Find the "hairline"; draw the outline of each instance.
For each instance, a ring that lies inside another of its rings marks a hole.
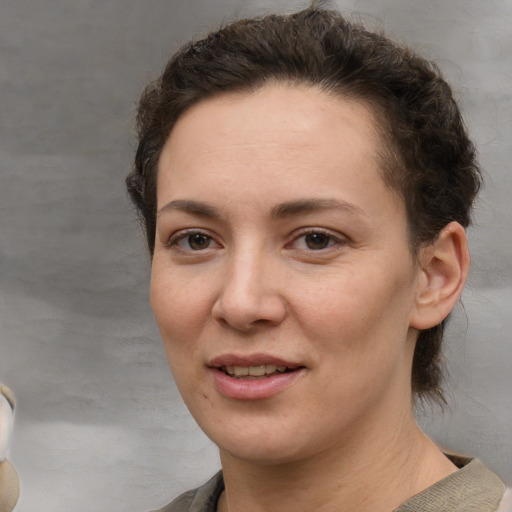
[[[415,240],[413,226],[403,188],[403,177],[405,164],[398,146],[392,135],[391,122],[389,111],[383,104],[385,99],[376,95],[365,95],[347,87],[329,84],[326,80],[315,81],[307,77],[280,77],[272,76],[262,78],[256,82],[246,85],[229,87],[224,89],[199,96],[182,108],[170,124],[166,135],[156,155],[153,172],[154,204],[157,205],[157,192],[160,161],[163,149],[168,142],[176,126],[185,114],[191,109],[208,100],[229,95],[241,95],[255,93],[266,87],[286,85],[290,87],[310,89],[314,89],[336,100],[340,99],[355,103],[361,106],[368,112],[371,123],[371,129],[374,133],[376,146],[374,154],[381,179],[404,209],[407,223],[410,252],[415,259],[422,244]],[[156,239],[156,220],[158,211],[156,207],[153,216],[153,246],[150,251],[152,256]]]

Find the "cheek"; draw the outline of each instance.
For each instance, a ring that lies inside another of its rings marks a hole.
[[[189,359],[195,348],[197,340],[203,327],[210,317],[211,301],[204,284],[168,274],[163,276],[156,268],[152,273],[150,293],[151,304],[164,344],[171,367],[174,367],[184,359]]]
[[[370,270],[359,272],[353,268],[338,272],[335,276],[325,280],[327,284],[310,289],[303,283],[295,292],[298,306],[296,316],[304,331],[310,331],[315,338],[321,338],[334,344],[333,350],[348,351],[363,351],[368,348],[374,349],[379,340],[394,340],[398,342],[404,341],[409,327],[409,316],[413,302],[411,274],[406,275],[391,268],[380,268],[373,266]]]
[[[211,403],[210,390],[201,385],[204,381],[204,375],[203,356],[201,342],[205,324],[209,321],[211,309],[211,301],[206,289],[190,278],[184,279],[176,275],[170,276],[167,272],[162,279],[159,273],[152,272],[150,295],[152,308],[161,334],[168,363],[176,385],[185,403],[198,422],[202,424],[201,418],[205,415],[211,414]]]
[[[152,279],[150,295],[152,308],[159,328],[170,370],[180,394],[189,408],[194,404],[192,398],[197,393],[196,384],[199,380],[202,368],[201,363],[202,359],[196,355],[199,349],[198,342],[204,315],[202,307],[198,300],[203,295],[194,291],[186,283],[182,286],[173,280]]]

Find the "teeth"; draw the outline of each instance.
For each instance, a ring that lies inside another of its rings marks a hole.
[[[266,371],[266,365],[259,365],[261,366],[249,367],[248,370],[248,374],[252,376],[256,376],[256,377],[265,375]]]
[[[288,368],[284,366],[279,366],[271,364],[261,365],[248,367],[236,366],[228,366],[220,368],[228,374],[237,377],[245,377],[249,376],[256,377],[261,377],[265,375],[270,375],[276,373],[284,373]]]

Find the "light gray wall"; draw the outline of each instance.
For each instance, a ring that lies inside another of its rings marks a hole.
[[[206,479],[218,465],[215,448],[199,433],[185,410],[170,377],[147,301],[148,261],[133,210],[126,199],[123,182],[133,154],[133,113],[138,96],[147,78],[157,74],[178,43],[232,17],[305,6],[306,2],[221,0],[0,0],[0,380],[12,387],[18,397],[17,421],[11,453],[23,481],[19,511],[142,511],[157,507],[171,496]],[[465,310],[457,310],[447,351],[452,373],[450,412],[427,411],[421,421],[436,439],[454,449],[478,455],[512,484],[512,368],[511,191],[512,3],[508,0],[348,0],[337,2],[342,11],[359,10],[369,22],[435,57],[457,89],[487,177],[487,184],[478,207],[476,227],[470,232],[474,269],[464,298]]]

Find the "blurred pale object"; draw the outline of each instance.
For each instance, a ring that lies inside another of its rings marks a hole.
[[[14,401],[13,396],[10,390],[4,386],[0,384],[0,512],[11,512],[14,508],[17,502],[19,495],[19,479],[15,469],[11,463],[7,460],[7,456],[10,438],[13,427],[14,416],[13,412],[14,408]]]

